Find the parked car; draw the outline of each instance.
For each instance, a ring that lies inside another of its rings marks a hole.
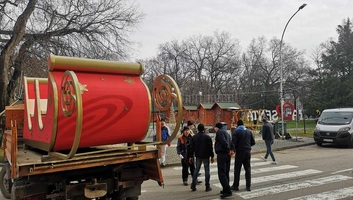
[[[337,108],[335,109],[327,109],[322,112],[317,122],[314,132],[314,139],[317,145],[320,146],[325,143],[330,143],[345,146],[353,147],[353,136],[352,138],[353,130],[353,121],[352,123],[353,115],[353,108]]]

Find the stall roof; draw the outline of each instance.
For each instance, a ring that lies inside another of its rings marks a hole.
[[[241,108],[238,103],[234,102],[217,102],[214,104],[216,104],[222,109],[241,109]]]

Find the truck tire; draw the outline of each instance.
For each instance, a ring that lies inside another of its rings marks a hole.
[[[26,188],[28,185],[27,186],[23,180],[18,180],[14,182],[11,189],[11,200],[18,200],[23,199],[23,198],[26,194],[26,190],[31,190],[31,188]]]
[[[20,186],[13,185],[12,187],[11,194],[11,200],[18,200],[22,197],[24,196],[25,187],[24,185]]]
[[[0,189],[2,193],[5,198],[10,199],[11,197],[11,193],[12,183],[11,179],[7,179],[6,174],[6,168],[4,165],[1,169],[0,174]]]

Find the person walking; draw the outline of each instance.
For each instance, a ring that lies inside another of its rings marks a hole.
[[[194,159],[192,158],[196,157],[196,168],[194,172],[192,181],[191,188],[192,191],[196,191],[196,185],[198,182],[197,177],[198,177],[201,166],[203,163],[205,174],[205,184],[206,188],[205,191],[208,192],[212,190],[210,186],[210,160],[212,164],[214,161],[213,143],[211,137],[205,133],[205,128],[203,124],[199,124],[197,128],[198,129],[198,133],[192,137],[191,144],[191,151],[190,153],[191,155],[189,159]]]
[[[161,132],[162,142],[165,142],[171,135],[170,128],[166,125],[166,121],[163,119],[160,121],[161,125]],[[161,146],[161,157],[160,159],[161,167],[165,167],[166,165],[166,153],[168,145],[169,144],[165,144]]]
[[[217,161],[218,177],[223,189],[222,189],[220,197],[222,198],[222,199],[233,195],[229,184],[229,176],[231,157],[234,153],[232,146],[231,138],[223,124],[219,122],[219,123],[215,124],[214,128],[216,132],[215,143],[215,151],[217,155]]]
[[[269,122],[268,122],[267,118],[263,118],[262,120],[263,124],[262,129],[262,138],[265,142],[266,148],[267,149],[266,152],[265,156],[261,156],[261,158],[265,161],[267,161],[268,156],[270,155],[272,159],[271,165],[272,164],[277,164],[276,160],[272,151],[272,147],[271,147],[274,142],[274,132],[273,125]]]
[[[232,134],[232,141],[234,146],[235,152],[234,178],[234,181],[232,187],[231,185],[231,189],[235,191],[239,191],[239,188],[240,172],[243,165],[245,172],[246,185],[246,189],[247,191],[251,191],[251,168],[250,164],[251,154],[251,147],[255,144],[255,140],[252,132],[244,126],[244,124],[242,120],[238,120],[237,125],[237,129],[234,130]]]
[[[184,185],[186,186],[188,185],[188,181],[189,169],[190,167],[191,175],[194,174],[195,166],[193,160],[189,160],[191,144],[192,137],[189,133],[190,129],[188,128],[190,127],[184,126],[181,132],[183,132],[179,135],[178,139],[177,144],[176,150],[177,148],[177,153],[181,160],[182,168],[182,180]]]

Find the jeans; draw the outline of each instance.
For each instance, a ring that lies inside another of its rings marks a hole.
[[[274,142],[273,140],[265,140],[265,142],[267,150],[264,158],[267,159],[268,156],[270,155],[273,161],[275,161],[275,159],[274,155],[272,151],[272,148],[271,147]]]
[[[202,164],[203,162],[205,174],[205,185],[206,187],[210,186],[210,182],[209,184],[210,178],[210,159],[208,158],[209,159],[196,158],[196,168],[193,175],[192,186],[195,186],[197,183],[197,181],[198,175]]]

